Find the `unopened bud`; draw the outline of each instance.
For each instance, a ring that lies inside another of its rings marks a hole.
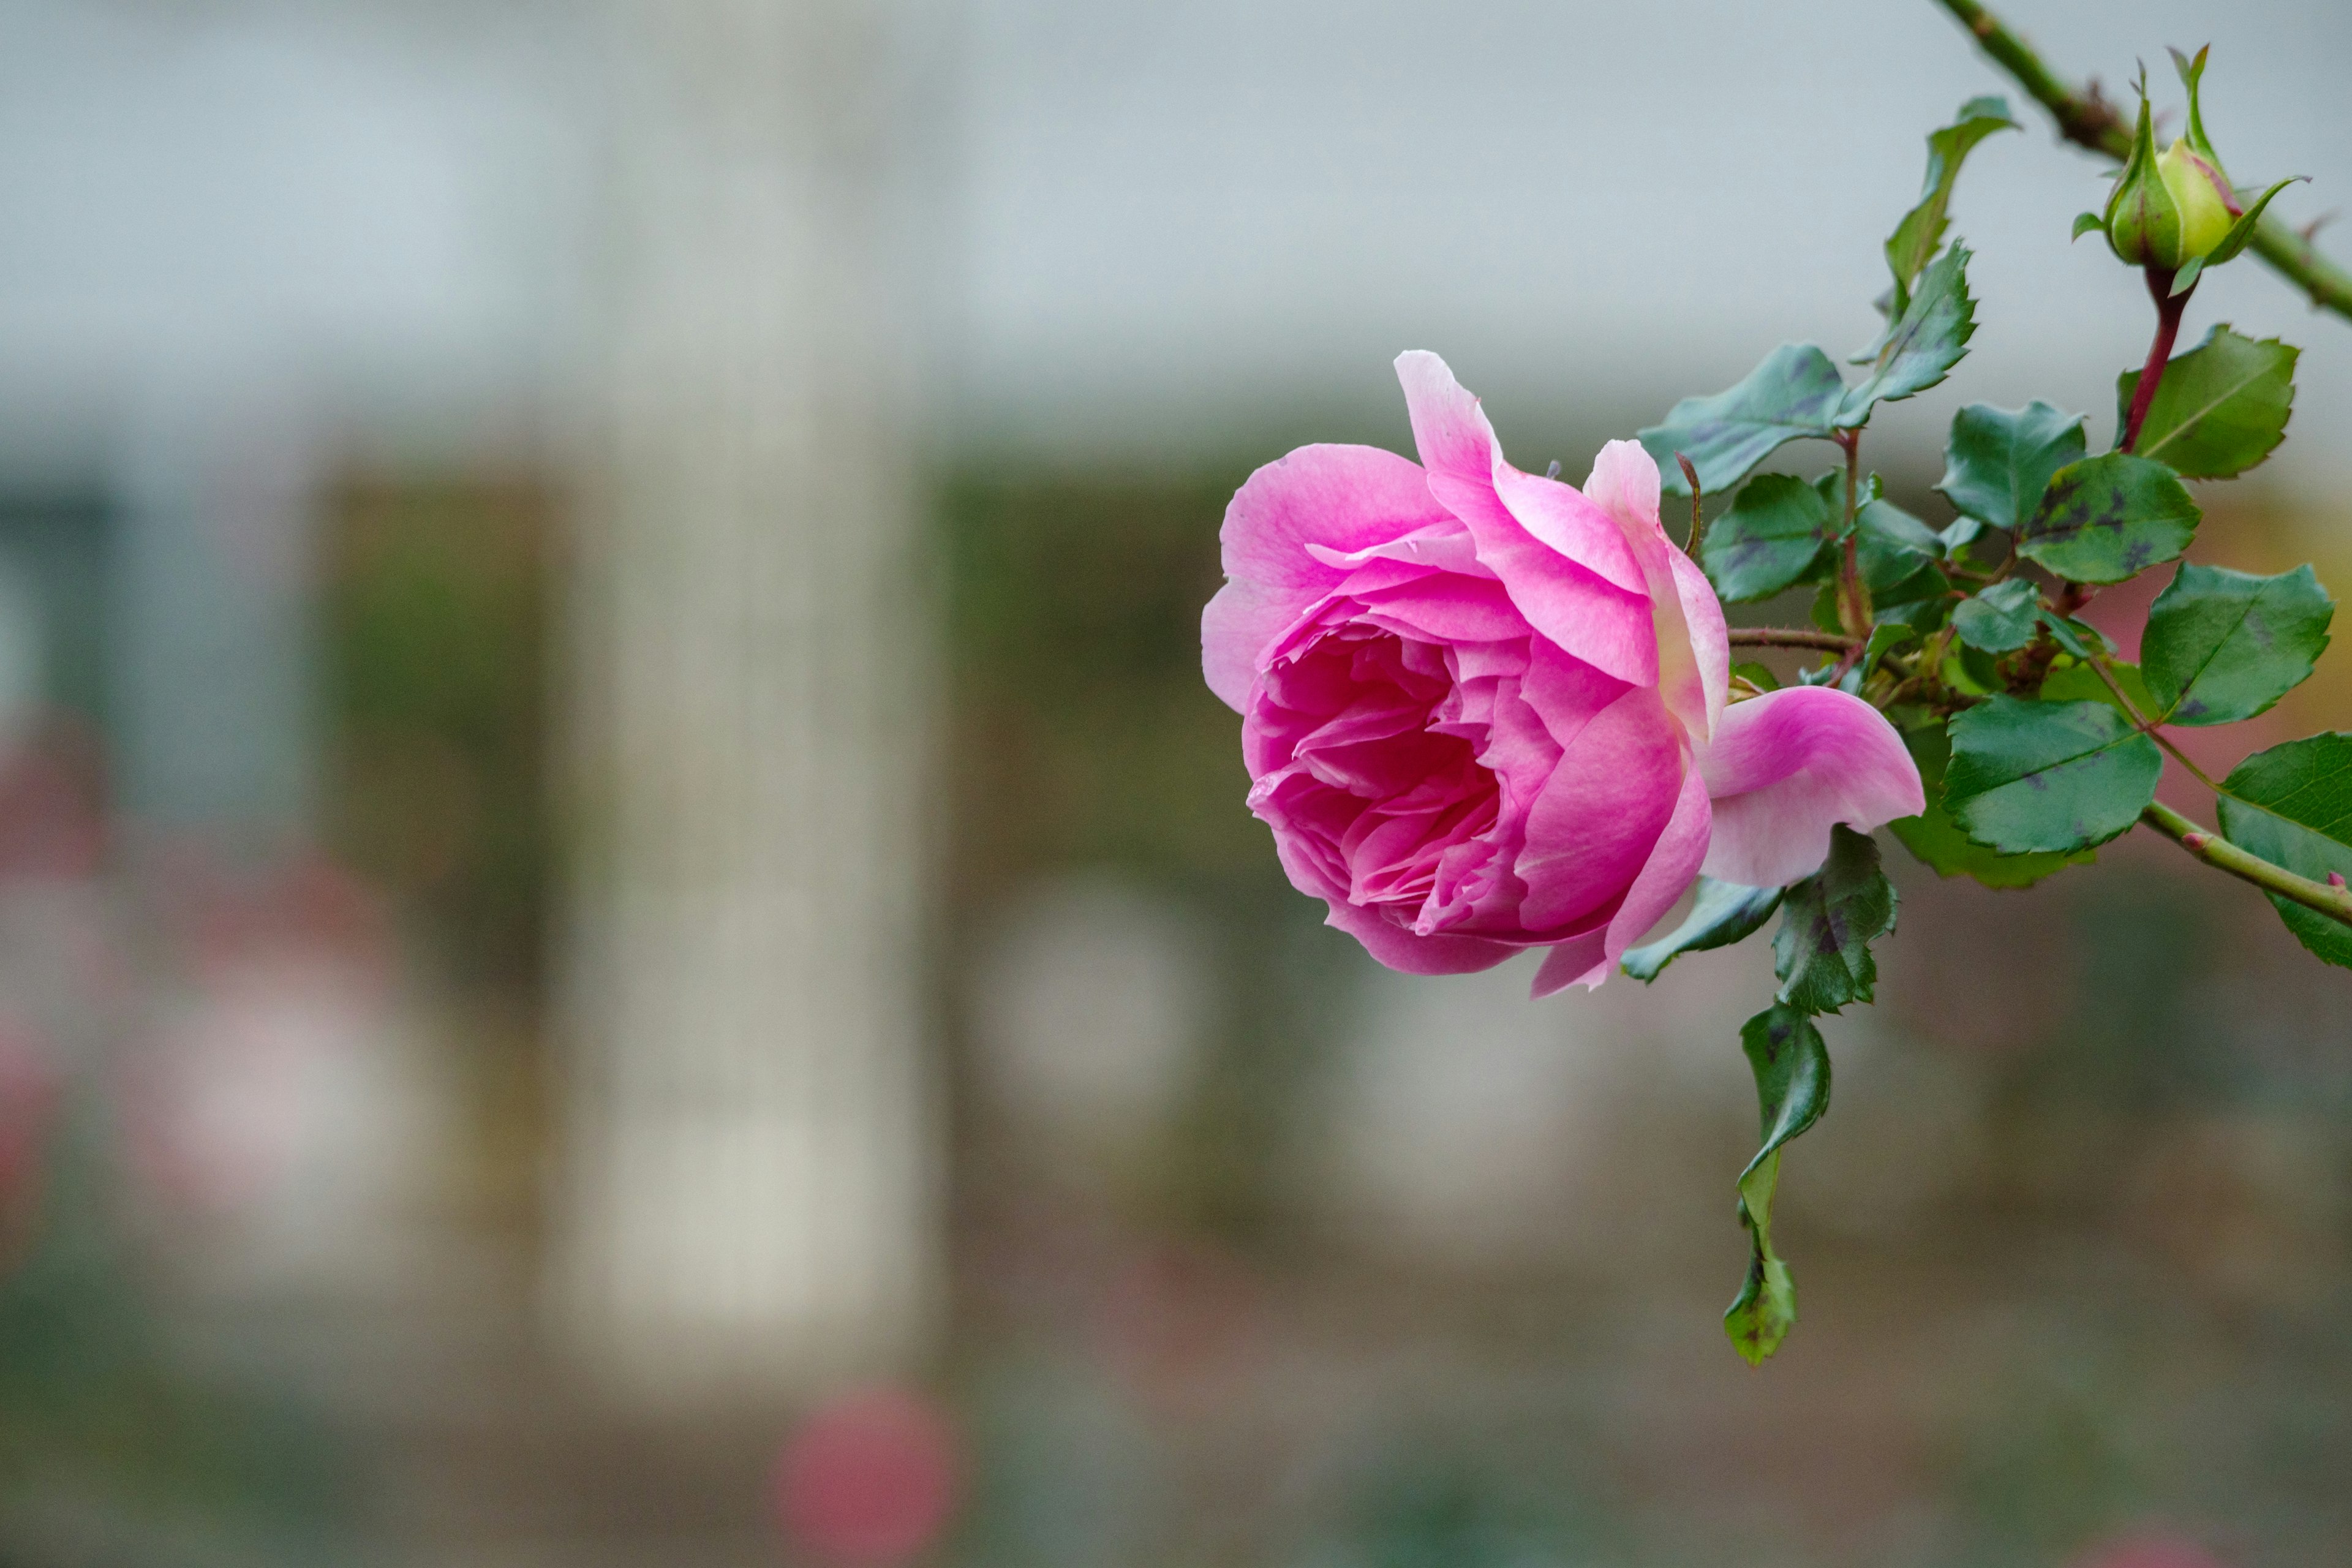
[[[2192,851],[2202,852],[2212,841],[2212,835],[2202,831],[2190,831],[2182,836],[2181,842],[2185,847]]]
[[[2110,196],[2103,221],[2111,247],[2119,258],[2131,265],[2177,268],[2185,258],[2181,250],[2182,216],[2179,205],[2159,167],[2154,145],[2149,102],[2142,96],[2137,130],[2129,157]]]
[[[2138,117],[2130,153],[2102,214],[2083,214],[2075,223],[2076,237],[2095,227],[2104,231],[2115,254],[2126,262],[2165,273],[2179,273],[2179,289],[2189,287],[2200,266],[2222,265],[2245,247],[2263,208],[2289,181],[2280,181],[2249,202],[2231,184],[2201,121],[2200,87],[2207,51],[2200,49],[2193,58],[2174,51],[2174,58],[2189,96],[2188,132],[2159,154],[2155,147],[2151,110],[2143,79]]]
[[[2341,890],[2346,889],[2347,886],[2344,873],[2332,871],[2327,874],[2327,882],[2331,888]]]
[[[2210,256],[2228,235],[2241,210],[2233,193],[2215,165],[2190,150],[2184,140],[2177,140],[2158,160],[2158,174],[2179,215],[2179,255],[2172,267]]]

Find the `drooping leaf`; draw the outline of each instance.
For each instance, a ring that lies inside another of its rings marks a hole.
[[[1852,428],[1866,423],[1876,403],[1907,398],[1941,383],[1963,356],[1974,330],[1973,302],[1967,290],[1965,268],[1971,253],[1957,241],[1926,269],[1901,315],[1887,329],[1874,357],[1876,368],[1860,384],[1847,392],[1834,419],[1840,427]]]
[[[1958,605],[1952,612],[1952,622],[1960,639],[1969,647],[1995,654],[2017,651],[2032,641],[2037,628],[2040,591],[2034,582],[2022,578],[2011,578],[1990,585]]]
[[[2352,879],[2352,734],[2338,731],[2315,735],[2271,748],[2247,758],[2225,778],[2218,805],[2223,837],[2245,850],[2315,881],[2326,881],[2331,872]],[[2271,899],[2288,928],[2309,951],[2329,963],[2352,968],[2352,928],[2301,904],[2272,893]]]
[[[1868,944],[1895,928],[1897,895],[1881,868],[1879,850],[1871,837],[1839,825],[1832,827],[1829,857],[1819,872],[1789,889],[1774,945],[1779,1001],[1811,1014],[1834,1013],[1853,1001],[1871,1002],[1876,972]]]
[[[2158,721],[2184,725],[2208,725],[2248,719],[2265,710],[2311,674],[2317,656],[2326,647],[2334,605],[2308,564],[2269,578],[2185,562],[2150,609],[2141,661]]]
[[[1814,486],[1790,476],[1767,473],[1749,479],[1706,532],[1702,552],[1706,573],[1724,600],[1737,602],[1763,598],[1778,593],[1803,578],[1816,562],[1840,515]]]
[[[2096,846],[2127,830],[2153,797],[2163,760],[2159,749],[2114,706],[2094,701],[2047,702],[1997,696],[1954,717],[1949,727],[1951,756],[1944,779],[1945,802],[1955,821],[1972,840],[2005,853],[2066,853]]]
[[[1845,392],[1837,369],[1822,349],[1811,344],[1785,344],[1773,351],[1747,378],[1723,393],[1677,402],[1661,425],[1640,431],[1637,438],[1658,463],[1665,493],[1686,496],[1690,490],[1674,458],[1678,451],[1690,458],[1704,489],[1712,495],[1728,490],[1765,458],[1790,440],[1830,437]]]
[[[2292,409],[2294,368],[2301,351],[2276,339],[2251,340],[2224,324],[2215,326],[2199,346],[2168,361],[2133,450],[2190,478],[2231,478],[2262,462],[2280,444]],[[2120,432],[2142,374],[2131,370],[2118,379],[2118,428]]]
[[[2013,889],[2030,886],[2069,865],[2092,863],[2096,852],[2085,849],[2067,854],[2006,855],[1970,841],[1951,819],[1943,803],[1943,781],[1951,748],[1943,724],[1936,723],[1907,731],[1903,737],[1921,773],[1927,804],[1923,815],[1889,823],[1889,827],[1915,857],[1944,877],[1967,876],[1991,889]]]
[[[1620,965],[1627,974],[1645,982],[1653,981],[1675,958],[1685,953],[1734,944],[1760,929],[1781,901],[1784,890],[1779,888],[1752,888],[1701,876],[1696,882],[1694,905],[1685,918],[1667,937],[1624,953]]]
[[[1896,286],[1890,314],[1900,317],[1908,302],[1910,289],[1942,243],[1950,195],[1965,158],[1979,142],[2000,130],[2018,128],[2004,99],[1994,95],[1972,99],[1962,106],[1954,122],[1929,134],[1927,171],[1921,199],[1904,217],[1885,244],[1885,254]]]
[[[2051,478],[2040,506],[2017,534],[2020,552],[2062,577],[2090,584],[2119,583],[2149,567],[2178,557],[2189,542],[2201,514],[2177,477],[2163,464],[2134,454],[2110,453],[2068,464]]]
[[[2033,401],[2021,410],[2009,411],[1980,404],[1966,405],[1954,416],[1946,448],[1947,470],[1937,488],[1961,513],[1985,525],[2014,533],[2036,512],[2053,474],[2085,456],[2086,444],[2081,415],[2069,415],[2044,402]]]
[[[1739,1353],[1753,1365],[1775,1352],[1797,1318],[1793,1279],[1773,1247],[1770,1232],[1781,1154],[1788,1142],[1810,1128],[1827,1110],[1831,1089],[1831,1065],[1824,1043],[1810,1017],[1800,1008],[1778,1003],[1743,1026],[1740,1038],[1756,1080],[1759,1098],[1761,1147],[1738,1178],[1739,1216],[1750,1234],[1750,1264],[1742,1289],[1725,1316],[1726,1331]]]

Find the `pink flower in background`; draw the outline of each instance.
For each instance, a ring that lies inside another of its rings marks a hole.
[[[1509,467],[1479,405],[1434,354],[1414,351],[1398,360],[1422,465],[1371,447],[1305,447],[1255,472],[1232,500],[1221,535],[1227,582],[1203,614],[1203,671],[1215,694],[1241,712],[1252,810],[1271,826],[1287,875],[1385,965],[1420,974],[1479,971],[1529,947],[1549,947],[1535,994],[1597,984],[1700,874],[1760,887],[1801,879],[1824,860],[1833,823],[1866,829],[1925,808],[1919,775],[1892,726],[1864,701],[1828,688],[1791,688],[1727,706],[1728,647],[1721,605],[1702,574],[1663,531],[1656,465],[1635,442],[1609,443],[1582,490]]]

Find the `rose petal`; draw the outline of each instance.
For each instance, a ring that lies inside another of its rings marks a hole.
[[[1685,614],[1682,589],[1673,564],[1676,554],[1659,522],[1660,480],[1655,462],[1637,442],[1616,440],[1605,444],[1596,458],[1583,493],[1615,521],[1642,572],[1643,585],[1653,614],[1659,686],[1664,700],[1695,742],[1705,742],[1711,732],[1714,712]]]
[[[1515,868],[1529,889],[1521,908],[1522,923],[1530,932],[1566,928],[1605,907],[1612,909],[1640,873],[1673,816],[1684,783],[1685,739],[1654,689],[1637,687],[1597,715],[1578,732],[1528,813],[1525,842]]]
[[[1670,547],[1674,574],[1706,699],[1706,734],[1693,737],[1700,742],[1711,738],[1724,710],[1728,693],[1729,648],[1727,625],[1721,602],[1702,571],[1682,550]]]
[[[1324,900],[1329,909],[1326,923],[1356,938],[1374,959],[1392,970],[1417,974],[1469,973],[1496,966],[1522,950],[1520,944],[1465,936],[1419,936],[1374,911],[1350,905],[1314,862],[1286,837],[1276,835],[1278,856],[1294,886],[1302,892]]]
[[[1870,704],[1830,687],[1788,688],[1727,707],[1699,763],[1714,802],[1713,838],[1702,868],[1708,877],[1752,886],[1783,886],[1811,874],[1827,858],[1832,824],[1843,823],[1862,832],[1924,810],[1924,794],[1918,772],[1895,728]]]
[[[1588,546],[1598,531],[1551,526],[1579,509],[1563,496],[1528,503],[1526,517],[1515,512],[1495,488],[1496,474],[1512,475],[1476,399],[1461,387],[1439,356],[1417,350],[1399,356],[1397,366],[1431,493],[1469,529],[1480,560],[1502,580],[1513,601],[1535,629],[1571,655],[1635,685],[1655,684],[1657,645],[1650,603],[1622,559]],[[1628,581],[1617,583],[1596,562]],[[1592,563],[1577,559],[1579,550],[1593,556]],[[1530,481],[1533,495],[1546,481]]]

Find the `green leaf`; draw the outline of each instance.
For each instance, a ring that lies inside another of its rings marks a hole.
[[[2231,478],[2262,462],[2282,441],[2294,398],[2293,375],[2300,351],[2277,340],[2250,340],[2224,324],[2215,326],[2199,346],[2168,361],[2134,449],[2189,478]],[[2118,430],[2122,428],[2142,374],[2132,370],[2118,379]]]
[[[1943,724],[1937,723],[1906,731],[1904,740],[1920,771],[1928,805],[1922,815],[1892,822],[1887,826],[1912,854],[1943,877],[1967,876],[1991,889],[2013,889],[2030,886],[2070,865],[2093,863],[2096,852],[2085,849],[2067,854],[2004,855],[1969,840],[1952,820],[1943,803],[1943,781],[1949,756],[1949,741]]]
[[[2352,734],[2330,731],[2285,743],[2248,757],[2224,779],[2219,807],[2221,832],[2234,845],[2299,875],[2324,883],[2331,872],[2352,878]],[[2273,893],[2270,897],[2288,928],[2309,951],[2329,963],[2352,968],[2352,927]]]
[[[1897,895],[1882,870],[1877,846],[1870,837],[1840,825],[1832,827],[1830,855],[1819,872],[1789,889],[1774,944],[1776,974],[1782,980],[1777,1000],[1812,1014],[1833,1013],[1853,1001],[1871,1002],[1876,972],[1868,943],[1894,929]]]
[[[2178,725],[2209,725],[2248,719],[2264,711],[2312,673],[2315,659],[2327,645],[2333,604],[2308,564],[2269,578],[2185,563],[2150,608],[2141,662],[2154,703],[2149,717]]]
[[[2088,663],[2069,662],[2053,668],[2044,678],[2036,698],[2044,702],[2098,701],[2126,712],[2110,687]],[[2111,659],[2106,661],[2107,669],[2135,710],[2144,717],[2157,710],[2138,666]]]
[[[1736,943],[1759,929],[1781,902],[1784,890],[1779,888],[1752,888],[1701,876],[1696,880],[1696,898],[1687,917],[1666,938],[1624,953],[1620,965],[1625,973],[1646,983],[1653,980],[1676,957],[1685,952],[1714,949]]]
[[[1941,539],[1916,518],[1885,500],[1874,499],[1857,510],[1857,559],[1875,604],[1896,605],[1943,594],[1950,587],[1938,567],[1943,556]]]
[[[2037,621],[2048,632],[2063,651],[2078,660],[2087,662],[2096,654],[2110,651],[2109,646],[2102,635],[2085,623],[2068,617],[2060,616],[2046,608],[2037,612]]]
[[[1962,643],[1989,653],[2009,653],[2021,648],[2032,641],[2038,626],[2040,593],[2036,584],[2025,578],[2012,578],[1992,584],[1957,606],[1951,619]]]
[[[1949,727],[1952,754],[1944,780],[1945,802],[1958,826],[1974,841],[2006,853],[2070,852],[2101,844],[2128,829],[2153,796],[2163,761],[2159,749],[2113,706],[2093,701],[2044,702],[1997,696],[1954,717]]]
[[[1780,1003],[1744,1024],[1740,1038],[1756,1080],[1759,1098],[1761,1147],[1738,1178],[1739,1215],[1750,1234],[1750,1264],[1742,1289],[1725,1315],[1726,1331],[1738,1352],[1753,1365],[1775,1352],[1797,1318],[1797,1305],[1792,1278],[1772,1246],[1770,1229],[1782,1151],[1788,1142],[1810,1128],[1828,1110],[1832,1068],[1825,1046],[1811,1018],[1801,1009]]]
[[[1769,667],[1756,661],[1740,661],[1731,665],[1730,673],[1733,677],[1746,679],[1759,690],[1768,691],[1780,689],[1781,682]]]
[[[1837,368],[1822,350],[1812,344],[1785,344],[1775,350],[1740,384],[1712,396],[1685,398],[1674,406],[1662,425],[1640,431],[1637,437],[1659,465],[1664,493],[1686,496],[1690,490],[1674,458],[1677,451],[1691,458],[1703,489],[1710,494],[1726,492],[1775,449],[1791,440],[1808,437],[1827,437],[1832,434],[1844,391]]]
[[[2003,98],[1985,95],[1965,102],[1954,122],[1927,135],[1928,157],[1921,200],[1906,215],[1885,244],[1885,254],[1896,286],[1891,313],[1899,316],[1909,300],[1909,290],[1939,247],[1946,229],[1948,203],[1964,160],[1979,142],[2001,130],[2018,128]]]
[[[2081,415],[2068,415],[2047,403],[2033,401],[2021,410],[2003,410],[1981,404],[1966,405],[1955,415],[1946,447],[1947,471],[1937,488],[1964,516],[2014,534],[2036,513],[2053,474],[2084,457],[2086,447]]]
[[[1806,576],[1837,523],[1838,513],[1815,487],[1791,476],[1766,473],[1748,481],[1707,531],[1702,551],[1706,574],[1726,602],[1761,599],[1780,592]]]
[[[2192,539],[2200,513],[2172,470],[2160,462],[2131,454],[2110,453],[2069,464],[2052,476],[2040,506],[2018,534],[2019,552],[2061,577],[2093,584],[2122,582],[2148,567],[2178,557]]]
[[[1941,383],[1963,356],[1974,330],[1973,303],[1966,286],[1965,268],[1971,253],[1957,241],[1924,273],[1907,305],[1874,347],[1875,370],[1864,381],[1847,392],[1834,419],[1839,427],[1852,428],[1866,423],[1876,402],[1905,399]]]

